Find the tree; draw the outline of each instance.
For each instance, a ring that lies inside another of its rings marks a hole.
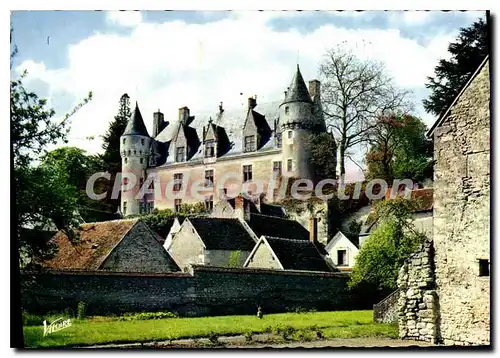
[[[322,100],[327,127],[332,129],[336,135],[339,148],[339,173],[342,178],[345,174],[345,158],[351,159],[352,149],[362,143],[366,142],[368,133],[376,124],[376,118],[408,107],[407,97],[408,93],[395,87],[392,80],[387,74],[383,64],[375,61],[359,59],[351,52],[340,47],[327,51],[319,70],[323,81]]]
[[[306,145],[310,147],[312,157],[311,159],[315,169],[315,174],[318,179],[336,179],[337,151],[337,143],[332,133],[320,133],[311,135],[310,135]]]
[[[408,257],[423,243],[425,236],[414,229],[411,218],[412,213],[418,204],[416,201],[399,197],[395,199],[381,201],[375,205],[375,215],[380,224],[371,234],[359,251],[349,282],[349,287],[363,292],[368,295],[372,295],[377,298],[385,296],[397,288],[397,277],[400,268]]]
[[[121,172],[122,166],[122,159],[120,153],[120,138],[124,132],[128,121],[131,115],[130,102],[130,97],[125,93],[120,97],[118,113],[110,124],[106,133],[103,137],[103,141],[102,148],[104,149],[104,153],[101,158],[103,165],[102,169],[110,173],[111,174],[111,178],[108,184],[108,194],[105,200],[111,210],[115,210],[120,204],[121,192],[117,199],[111,199],[111,194],[115,179],[117,173]]]
[[[481,19],[480,19],[467,28],[461,28],[459,35],[456,41],[449,44],[448,50],[451,55],[451,59],[441,59],[435,69],[435,76],[427,78],[426,88],[430,89],[431,93],[428,99],[423,99],[423,104],[426,111],[438,115],[445,111],[471,76],[476,70],[484,59],[489,53],[489,32],[488,25]]]
[[[38,243],[24,241],[21,234],[23,227],[31,227],[35,229],[41,229],[52,223],[56,225],[57,229],[71,230],[76,223],[75,211],[77,196],[74,187],[68,184],[68,174],[56,168],[37,167],[33,164],[45,152],[48,145],[67,141],[67,135],[69,131],[69,120],[74,113],[91,100],[92,93],[59,120],[54,120],[55,111],[47,107],[47,101],[38,97],[36,93],[28,91],[24,86],[22,81],[27,74],[26,70],[19,78],[10,81],[10,108],[12,159],[15,212],[14,219],[18,241],[15,246],[20,245],[20,250],[26,253],[28,259],[42,257],[46,248]],[[16,52],[16,47],[11,52],[11,64]]]
[[[383,179],[390,184],[396,178],[417,181],[432,177],[432,142],[425,137],[426,127],[422,120],[416,117],[408,115],[390,115],[381,117],[377,121],[377,125],[370,131],[370,135],[368,141],[371,146],[365,158],[368,170],[366,176],[367,180],[374,179]]]

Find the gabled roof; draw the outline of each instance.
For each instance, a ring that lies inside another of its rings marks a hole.
[[[304,228],[301,224],[294,220],[290,220],[272,216],[269,216],[251,213],[250,215],[250,219],[247,223],[257,236],[283,237],[284,238],[309,241],[309,231]]]
[[[459,99],[463,93],[469,86],[485,65],[485,64],[489,62],[489,56],[486,56],[483,61],[465,84],[449,106],[448,106],[447,110],[443,112],[427,133],[426,135],[429,139],[433,134],[435,129],[442,124],[442,123],[448,115],[448,114]]]
[[[141,135],[149,137],[148,133],[141,114],[138,105],[136,101],[136,105],[133,113],[131,117],[128,122],[124,132],[123,135]]]
[[[261,239],[268,241],[267,242],[285,270],[298,270],[311,271],[332,272],[332,268],[328,265],[315,246],[310,240],[298,240],[266,236]]]
[[[359,249],[359,246],[352,242],[352,240],[351,240],[340,231],[330,240],[330,242],[326,245],[325,249],[328,253],[336,243],[342,239],[345,239],[349,241],[354,246]]]
[[[262,215],[271,216],[282,218],[285,218],[285,214],[284,210],[281,206],[264,203],[260,203],[260,212]]]
[[[306,85],[299,68],[299,65],[297,64],[296,72],[293,78],[290,86],[287,92],[285,99],[282,104],[293,102],[306,102],[313,103]]]
[[[61,230],[49,241],[58,246],[57,254],[52,258],[43,262],[42,266],[52,269],[66,270],[70,269],[75,270],[84,270],[93,271],[98,270],[109,254],[138,221],[138,219],[126,219],[94,223],[82,224],[79,233],[79,239],[72,243],[68,237]]]
[[[233,250],[250,251],[255,247],[255,242],[247,231],[238,219],[214,218],[188,218],[187,220],[192,224],[195,229],[208,250]]]

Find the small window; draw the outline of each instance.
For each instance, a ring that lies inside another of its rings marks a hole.
[[[212,170],[208,170],[206,171],[205,172],[205,187],[213,187],[214,183],[214,171]]]
[[[180,191],[182,187],[183,175],[182,173],[177,173],[179,174],[174,174],[174,182],[173,191]]]
[[[292,159],[288,159],[287,162],[287,171],[289,172],[293,171],[293,163]]]
[[[185,159],[185,148],[183,147],[179,147],[177,148],[176,149],[176,162],[183,162]]]
[[[282,146],[282,133],[277,133],[276,136],[276,142],[277,148],[281,148]]]
[[[147,213],[151,213],[154,209],[154,202],[150,201],[152,202],[148,202],[147,205]]]
[[[289,106],[286,106],[285,109],[285,114],[289,114]]]
[[[212,140],[208,140],[210,141],[206,141],[205,146],[205,157],[210,158],[215,156],[215,142]]]
[[[253,135],[251,136],[246,136],[245,139],[245,144],[244,151],[247,152],[255,151],[256,150],[255,141],[255,136]]]
[[[292,139],[293,133],[292,131],[288,131],[287,133],[288,139]]]
[[[346,250],[337,250],[337,265],[340,266],[346,266],[347,264],[347,255]]]
[[[479,276],[490,276],[490,265],[489,260],[485,259],[480,259],[479,262]]]
[[[205,198],[205,209],[208,211],[212,211],[213,209],[213,196],[209,196]]]
[[[175,212],[177,212],[177,213],[181,211],[182,200],[180,199],[176,199],[174,200]]]
[[[124,159],[124,163],[127,164],[128,162],[128,158],[125,157]]]
[[[136,149],[135,151],[134,149],[134,155],[138,154],[137,153]]]
[[[252,179],[252,165],[244,165],[243,168],[243,182],[251,181]]]
[[[126,138],[123,138],[122,143],[125,144],[126,142]]]
[[[127,203],[125,200],[123,203],[123,214],[125,217],[127,210]]]
[[[273,162],[273,171],[274,177],[276,177],[281,176],[282,172],[282,162],[280,161],[276,162]]]
[[[143,139],[141,139],[141,145],[144,145],[145,144],[145,140]]]
[[[128,150],[128,156],[131,156],[131,152],[132,151]]]
[[[128,183],[128,177],[124,177],[122,182],[123,182],[124,185],[127,185]]]
[[[143,158],[140,158],[140,164],[143,164]]]

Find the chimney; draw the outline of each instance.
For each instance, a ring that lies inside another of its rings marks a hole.
[[[251,110],[249,109],[253,109],[255,108],[257,104],[256,102],[256,98],[254,98],[250,97],[249,99],[248,97],[248,109]]]
[[[250,203],[248,199],[245,199],[241,194],[235,197],[235,215],[242,220],[247,221],[250,219]]]
[[[315,79],[309,81],[309,91],[310,95],[314,102],[315,102],[320,99],[320,81]]]
[[[318,219],[315,217],[311,215],[309,219],[309,233],[310,241],[315,244],[317,243],[317,227]]]
[[[179,108],[179,120],[182,124],[186,125],[188,121],[190,115],[190,111],[188,107],[186,105],[185,107]]]
[[[153,133],[152,137],[154,138],[155,137],[161,132],[164,127],[164,117],[163,112],[162,114],[158,108],[158,111],[153,114]]]

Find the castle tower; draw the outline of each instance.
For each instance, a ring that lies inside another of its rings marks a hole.
[[[136,196],[146,178],[146,170],[148,166],[152,140],[148,133],[136,101],[135,109],[130,118],[123,134],[120,138],[120,152],[122,159],[122,173],[133,173],[137,179],[135,186],[124,192],[123,185],[130,179],[122,178],[121,211],[124,216],[136,214],[140,213],[145,201],[136,199]]]
[[[320,82],[316,80],[310,81],[310,92],[307,88],[298,65],[290,86],[286,92],[285,98],[280,107],[279,118],[282,134],[282,146],[283,172],[285,176],[299,179],[308,179],[315,180],[315,172],[312,164],[311,157],[310,143],[313,135],[326,130],[324,121],[322,115],[322,111],[320,99]]]

